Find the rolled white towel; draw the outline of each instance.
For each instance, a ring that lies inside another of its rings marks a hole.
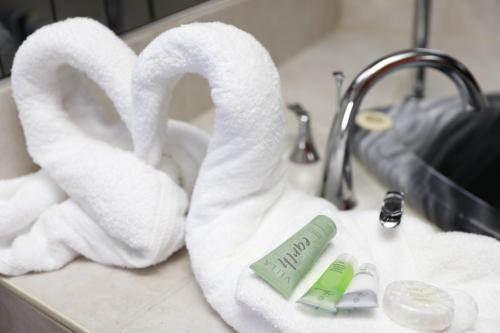
[[[131,76],[136,56],[117,36],[104,26],[90,19],[76,18],[49,25],[38,30],[25,41],[16,54],[12,74],[13,91],[26,137],[29,154],[69,197],[66,201],[50,207],[41,213],[31,228],[0,249],[0,273],[10,275],[57,269],[79,254],[97,262],[133,268],[149,266],[162,261],[183,244],[183,230],[189,195],[206,147],[206,135],[194,128],[179,122],[170,122],[160,166],[162,170],[155,169],[129,151],[133,145],[127,126],[132,115]],[[196,149],[187,150],[184,143],[193,140],[199,144]],[[165,125],[158,125],[162,132],[166,132]]]
[[[24,176],[11,179],[0,180],[0,244],[9,244],[14,238],[32,225],[41,213],[51,206],[66,199],[66,195],[48,175],[41,170]]]
[[[331,203],[292,189],[286,184],[284,163],[282,159],[284,127],[279,75],[268,53],[252,36],[233,27],[219,23],[196,23],[175,28],[160,35],[140,54],[133,80],[140,83],[142,92],[134,88],[135,111],[142,114],[134,118],[136,131],[135,151],[153,164],[158,162],[162,143],[158,122],[168,119],[168,108],[164,108],[178,79],[188,72],[200,74],[208,80],[216,110],[215,128],[195,186],[186,228],[186,241],[195,275],[208,301],[227,323],[240,332],[386,332],[403,330],[378,311],[375,315],[357,314],[321,317],[305,314],[295,302],[298,295],[307,289],[322,270],[341,252],[350,252],[362,260],[370,260],[380,267],[383,284],[392,279],[420,279],[451,288],[462,289],[474,297],[480,308],[478,323],[494,329],[500,319],[493,316],[494,300],[500,297],[500,242],[486,237],[456,233],[436,233],[434,228],[420,220],[408,218],[394,237],[380,236],[376,213],[339,213]],[[249,265],[275,247],[326,208],[338,224],[338,233],[320,260],[288,301],[249,270]],[[158,92],[165,87],[169,93],[162,97]],[[482,264],[474,266],[475,259]]]

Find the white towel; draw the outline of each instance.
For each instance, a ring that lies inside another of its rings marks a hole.
[[[65,193],[42,170],[20,177],[4,180],[0,180],[0,245],[6,246],[18,235],[31,226],[41,213],[51,206],[59,202],[63,201],[66,197]]]
[[[195,186],[186,228],[186,241],[195,275],[208,301],[227,323],[240,332],[375,332],[404,331],[390,321],[379,308],[375,315],[358,313],[320,318],[303,313],[294,302],[301,292],[306,290],[338,253],[346,251],[356,255],[361,259],[372,260],[379,267],[382,284],[402,278],[419,279],[448,288],[462,289],[472,295],[479,306],[480,312],[476,327],[499,328],[500,321],[493,304],[500,296],[500,243],[490,238],[459,233],[436,233],[434,228],[417,219],[406,218],[402,227],[391,235],[381,235],[376,213],[338,213],[331,203],[292,189],[286,185],[284,164],[281,158],[283,146],[283,114],[278,73],[268,53],[253,37],[233,27],[218,23],[196,23],[169,30],[158,37],[140,54],[134,78],[140,82],[143,92],[134,88],[136,111],[142,106],[142,115],[133,118],[140,137],[136,138],[136,153],[155,164],[161,151],[161,132],[157,127],[157,122],[166,120],[168,111],[161,106],[168,104],[173,87],[184,73],[193,72],[202,75],[208,80],[216,110],[215,128]],[[338,224],[339,230],[330,247],[290,300],[286,300],[248,269],[249,265],[275,247],[324,209],[332,211]],[[473,301],[460,301],[459,312],[471,314],[461,322],[454,323],[455,327],[471,325],[475,318]],[[163,97],[158,93],[161,87],[167,87],[169,93]]]
[[[155,169],[128,151],[133,144],[126,126],[132,117],[131,75],[137,56],[110,30],[93,20],[78,18],[57,23],[41,28],[26,40],[16,53],[12,73],[12,87],[30,154],[34,160],[70,198],[65,201],[49,207],[39,215],[31,228],[0,249],[0,273],[10,275],[57,269],[79,254],[101,263],[133,268],[148,266],[162,261],[183,244],[183,230],[189,195],[206,146],[205,135],[191,126],[178,122],[170,122],[168,134],[164,136],[164,154],[158,166],[164,171]],[[29,217],[36,216],[43,206],[40,202],[35,202],[40,208]],[[165,124],[159,124],[159,131],[166,132]],[[11,191],[9,202],[19,193]],[[189,148],[192,141],[197,143],[196,148]]]

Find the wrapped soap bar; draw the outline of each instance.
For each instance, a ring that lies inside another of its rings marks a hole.
[[[391,282],[386,288],[383,300],[383,306],[385,314],[392,320],[402,326],[421,331],[438,331],[443,330],[449,327],[453,321],[455,305],[453,299],[448,293],[441,289],[431,285],[418,281],[408,280]]]

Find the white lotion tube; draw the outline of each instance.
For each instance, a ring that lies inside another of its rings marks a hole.
[[[365,263],[360,266],[340,301],[336,305],[337,309],[345,310],[369,308],[378,307],[378,302],[377,296],[378,288],[378,276],[376,266],[370,263]]]

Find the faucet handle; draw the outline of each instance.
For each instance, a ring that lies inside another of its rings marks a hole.
[[[310,115],[300,104],[296,103],[294,104],[287,104],[288,109],[292,111],[297,115],[299,122],[299,130],[297,140],[293,151],[290,157],[290,160],[296,163],[301,164],[308,164],[317,162],[319,159],[319,155],[316,149],[313,139],[312,132],[310,124]]]
[[[340,113],[341,108],[342,90],[342,85],[344,81],[345,77],[344,73],[341,71],[334,71],[332,74],[335,79],[336,89],[336,96],[337,100],[336,111],[337,114]]]

